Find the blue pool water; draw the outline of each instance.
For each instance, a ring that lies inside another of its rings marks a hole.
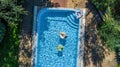
[[[45,8],[47,9],[43,9],[38,13],[37,17],[37,21],[36,26],[38,36],[37,38],[36,51],[35,55],[36,53],[35,63],[34,67],[77,67],[77,63],[78,43],[78,31],[79,27],[80,19],[77,19],[75,13],[75,11],[73,10],[57,9],[59,10],[55,9],[49,9]],[[59,35],[59,31],[64,32],[67,34],[67,38],[65,39],[61,39]],[[62,44],[63,46],[63,50],[59,52],[57,48],[59,44]]]

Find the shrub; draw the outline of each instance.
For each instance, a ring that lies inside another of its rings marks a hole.
[[[117,46],[115,45],[119,45],[120,43],[120,35],[119,37],[120,31],[120,26],[116,20],[114,20],[113,16],[112,18],[112,14],[109,6],[104,17],[104,22],[102,22],[100,28],[99,27],[99,32],[103,40],[108,47],[112,50],[115,50],[113,49]]]
[[[100,34],[103,41],[110,50],[114,50],[115,46],[120,44],[120,35],[119,37],[120,33],[120,22],[119,24],[120,20],[116,20],[115,18],[117,17],[118,19],[120,16],[115,14],[117,13],[115,12],[119,12],[118,13],[120,12],[115,10],[119,10],[118,5],[119,7],[119,3],[120,1],[118,0],[91,0],[91,2],[95,5],[98,10],[104,12],[105,13],[103,17],[104,20],[101,24],[100,22],[100,27],[98,28],[99,32],[99,34]]]
[[[119,9],[120,4],[120,0],[116,0],[115,2],[114,11],[113,13],[116,19],[120,21],[120,7]]]
[[[21,21],[21,14],[25,14],[27,12],[25,11],[24,10],[21,5],[17,5],[17,0],[0,0],[0,9],[1,13],[0,11],[0,17],[3,18],[10,24],[10,22],[16,23]]]
[[[113,8],[115,4],[113,3],[117,0],[91,0],[91,1],[96,7],[98,9],[102,11],[106,11],[107,7],[111,6]]]

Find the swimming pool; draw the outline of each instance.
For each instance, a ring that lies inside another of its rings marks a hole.
[[[80,27],[81,19],[77,18],[75,12],[77,10],[72,9],[68,9],[58,8],[60,9],[52,8],[45,8],[41,10],[36,14],[36,21],[35,19],[36,25],[35,24],[36,30],[35,28],[36,32],[36,36],[37,36],[35,41],[36,46],[35,51],[34,67],[77,67],[77,61],[79,48],[77,47],[79,47],[78,42],[79,44],[79,34],[78,34],[80,30]],[[67,37],[67,38],[64,39],[60,38],[60,32],[62,32],[66,33]],[[62,45],[63,48],[60,52],[58,49],[59,45]]]

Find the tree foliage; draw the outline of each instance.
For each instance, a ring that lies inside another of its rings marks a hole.
[[[0,0],[0,9],[1,13],[0,11],[0,17],[3,18],[9,22],[17,22],[21,21],[21,18],[20,17],[22,16],[20,15],[26,13],[26,10],[25,12],[21,5],[17,5],[17,0]]]
[[[26,13],[26,10],[25,12],[21,5],[18,5],[18,3],[21,4],[17,1],[19,0],[0,0],[0,18],[4,19],[7,23],[7,32],[4,38],[3,39],[3,40],[0,44],[0,67],[18,67],[18,56],[19,50],[18,52],[19,40],[19,34],[20,32],[19,27],[21,20],[21,15]]]
[[[98,28],[99,32],[99,35],[100,33],[102,40],[103,38],[103,42],[107,45],[105,46],[108,46],[110,50],[114,50],[116,46],[116,45],[120,45],[120,22],[119,24],[120,21],[115,19],[115,10],[116,8],[115,7],[118,1],[119,0],[92,0],[92,3],[96,6],[99,11],[104,12],[105,12],[104,16],[103,17],[104,20],[101,24],[100,22],[100,27]]]
[[[1,42],[5,34],[5,25],[4,24],[0,22],[0,42]]]
[[[105,11],[110,5],[112,9],[113,8],[115,4],[114,4],[116,0],[91,0],[91,1],[99,10],[104,11]]]
[[[115,19],[111,17],[111,12],[109,7],[107,10],[107,12],[104,17],[104,22],[102,22],[100,28],[99,27],[99,32],[103,40],[108,47],[112,50],[115,50],[113,49],[117,46],[115,45],[119,45],[120,43],[120,35],[119,37],[120,33],[120,27],[117,21],[115,20],[113,20]]]

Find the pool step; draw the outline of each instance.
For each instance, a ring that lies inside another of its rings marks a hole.
[[[79,25],[79,19],[77,18],[76,17],[74,13],[69,16],[71,19],[72,20],[73,20],[76,25]]]
[[[74,22],[76,21],[74,20],[72,20],[70,16],[67,17],[67,18],[73,25],[78,26],[79,25],[79,21],[78,24]]]
[[[75,26],[78,26],[78,24],[75,24],[73,20],[72,21],[68,15],[67,19],[69,23]]]
[[[74,23],[72,22],[71,21],[67,19],[66,22],[67,20],[68,25],[69,25],[74,28],[77,29],[80,27],[78,26],[77,26],[71,23]]]
[[[79,26],[79,21],[74,21],[76,20],[75,17],[74,13],[68,16],[67,17],[67,23],[71,26],[75,28],[78,28]],[[75,23],[76,22],[78,23]]]
[[[70,16],[72,20],[75,20],[75,16],[76,15],[72,14]]]

